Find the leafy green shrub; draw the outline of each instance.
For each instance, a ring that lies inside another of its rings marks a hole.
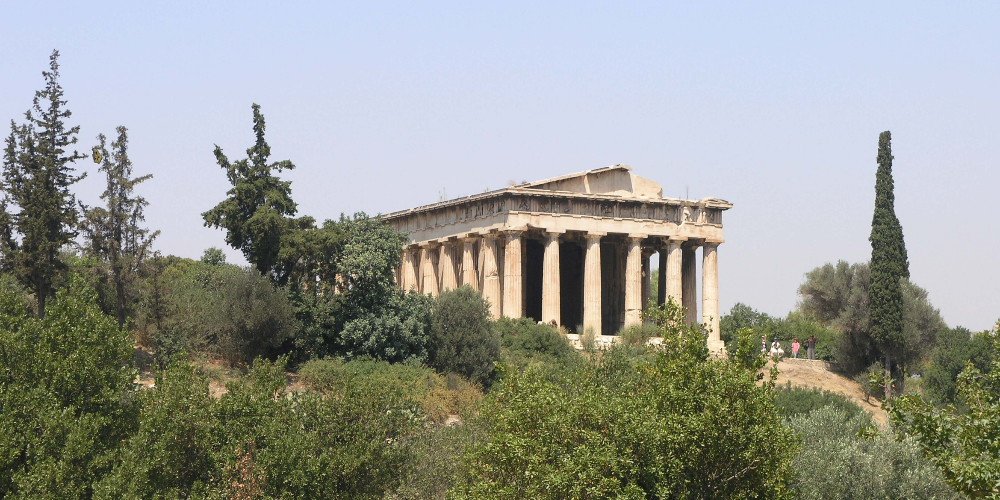
[[[623,328],[618,334],[619,338],[619,342],[629,345],[634,346],[644,345],[649,339],[658,335],[659,331],[655,325],[642,323]]]
[[[727,360],[709,359],[705,335],[695,326],[684,326],[682,321],[660,323],[664,343],[654,350],[652,361],[633,364],[631,355],[619,356],[616,352],[635,348],[617,345],[571,377],[547,377],[536,370],[506,372],[486,399],[475,425],[483,426],[482,438],[471,447],[466,458],[468,475],[452,492],[457,499],[588,498],[783,498],[795,447],[794,438],[775,411],[770,385],[759,385],[757,373]]]
[[[434,305],[431,330],[428,339],[428,364],[440,372],[445,373],[451,372],[463,375],[472,381],[488,388],[495,378],[495,365],[500,359],[500,339],[489,318],[489,303],[470,287],[464,286],[456,290],[451,290],[441,293],[437,298]]]
[[[538,324],[527,318],[514,319],[503,317],[495,321],[495,327],[501,338],[502,354],[504,361],[514,366],[523,368],[530,366],[550,366],[562,368],[576,366],[584,361],[582,357],[558,328],[545,324]]]
[[[970,361],[979,371],[989,371],[992,355],[987,335],[980,333],[974,334],[961,326],[955,328],[942,328],[937,335],[937,345],[921,377],[922,387],[928,400],[940,405],[956,402],[957,388],[956,383],[958,376]]]
[[[807,413],[803,413],[790,418],[790,425],[803,440],[801,451],[793,458],[792,465],[799,473],[792,483],[793,489],[802,500],[837,499],[955,499],[962,498],[944,483],[941,473],[923,456],[916,441],[911,438],[896,439],[893,435],[878,431],[873,425],[869,415],[863,412],[852,415],[832,404]]]
[[[775,397],[775,406],[782,417],[789,418],[808,413],[814,410],[828,406],[832,406],[845,413],[848,417],[852,418],[862,413],[863,409],[845,396],[831,391],[793,386],[789,382],[784,386],[777,389]]]
[[[464,451],[476,441],[477,430],[473,425],[463,424],[451,426],[432,427],[417,435],[410,442],[413,459],[399,471],[400,483],[397,490],[385,496],[386,500],[408,500],[445,499],[447,492],[467,474],[462,458]]]
[[[8,290],[0,291],[0,451],[0,498],[85,498],[89,496],[91,485],[110,469],[107,456],[134,427],[134,407],[131,396],[134,372],[128,364],[132,351],[129,334],[119,329],[114,319],[103,314],[97,305],[94,292],[78,277],[70,277],[67,288],[59,291],[54,302],[49,303],[44,321],[37,319],[26,309],[23,297]]]
[[[423,413],[431,423],[442,423],[450,416],[468,412],[481,398],[481,392],[467,380],[455,375],[441,375],[417,362],[397,363],[393,364],[369,358],[362,358],[346,362],[336,359],[312,360],[300,365],[299,374],[302,382],[311,390],[324,394],[336,394],[352,384],[384,385],[397,388],[405,397],[419,404]]]
[[[194,264],[171,284],[161,328],[152,337],[151,341],[162,364],[179,351],[205,352],[219,357],[230,364],[244,364],[258,356],[275,354],[276,349],[293,334],[294,322],[293,311],[284,291],[273,286],[269,280],[252,270],[224,264],[214,265],[199,262]]]

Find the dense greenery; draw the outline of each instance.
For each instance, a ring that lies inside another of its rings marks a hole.
[[[789,424],[802,439],[801,451],[793,458],[792,466],[798,474],[791,484],[797,498],[808,500],[928,499],[957,499],[962,497],[952,491],[932,463],[924,459],[916,442],[910,438],[897,439],[890,431],[880,431],[873,424],[869,415],[863,412],[851,414],[835,406],[825,406],[812,412],[791,417]]]
[[[889,377],[894,372],[893,367],[901,364],[899,358],[906,345],[904,333],[904,308],[901,280],[909,277],[908,263],[902,229],[894,210],[894,187],[892,173],[891,135],[889,131],[880,133],[877,160],[879,166],[876,175],[876,198],[870,238],[872,250],[869,290],[869,333],[883,359],[886,373],[885,392],[887,398],[891,396],[892,390]],[[896,368],[895,373],[902,376],[903,370]]]
[[[957,398],[964,403],[965,409],[950,405],[940,409],[926,402],[918,395],[904,396],[893,403],[890,410],[893,421],[918,442],[926,455],[943,471],[945,479],[957,490],[976,498],[1000,498],[1000,447],[997,440],[997,430],[1000,426],[1000,327],[1000,320],[993,331],[986,334],[991,359],[989,372],[983,372],[970,362],[958,377]]]
[[[139,226],[145,219],[144,210],[148,203],[144,198],[133,193],[135,186],[151,178],[151,174],[133,178],[132,164],[128,156],[128,142],[127,129],[120,125],[117,138],[111,145],[113,152],[109,153],[106,148],[106,138],[102,133],[98,137],[99,145],[93,149],[93,158],[106,178],[106,188],[101,197],[106,206],[91,208],[86,211],[81,228],[87,243],[85,250],[103,263],[102,273],[113,291],[115,316],[120,326],[124,325],[136,302],[138,294],[136,279],[141,275],[153,241],[158,236],[159,231],[152,232]]]
[[[486,400],[476,424],[481,425],[485,436],[467,455],[469,475],[457,488],[454,498],[646,498],[655,496],[685,498],[783,498],[796,442],[775,411],[771,384],[759,385],[756,371],[726,360],[708,359],[705,336],[698,327],[672,321],[661,326],[665,343],[648,357],[634,357],[636,347],[620,346],[604,352],[597,361],[557,379],[532,370],[507,372]]]
[[[880,349],[870,333],[869,320],[869,301],[870,268],[866,263],[855,264],[839,261],[836,265],[828,264],[818,267],[807,273],[798,293],[802,298],[799,311],[840,334],[832,348],[832,359],[842,371],[852,376],[863,371],[876,361],[880,361]],[[911,371],[932,351],[936,343],[937,332],[946,325],[938,312],[929,301],[927,292],[904,278],[901,282],[903,302],[903,334],[905,338],[904,347],[897,355],[897,361]]]
[[[496,374],[495,365],[500,359],[500,337],[495,331],[489,316],[489,303],[480,294],[470,287],[465,286],[455,290],[443,292],[435,302],[432,324],[428,341],[428,365],[442,372],[450,372],[463,375],[473,381],[487,387],[492,384]]]
[[[816,388],[808,388],[793,386],[789,382],[786,386],[778,387],[775,398],[775,404],[781,417],[789,418],[809,413],[824,407],[831,406],[844,413],[849,417],[854,417],[863,413],[863,409],[843,395],[833,392]]]
[[[76,235],[79,212],[76,199],[70,188],[83,177],[74,175],[73,162],[86,157],[68,149],[78,141],[79,126],[68,126],[64,121],[71,117],[59,79],[58,51],[52,51],[49,71],[43,72],[45,88],[35,93],[32,109],[25,113],[26,123],[21,125],[11,122],[11,132],[5,143],[2,187],[6,196],[0,204],[0,249],[2,253],[2,268],[18,278],[22,285],[33,292],[39,317],[44,318],[47,300],[55,291],[54,283],[65,270],[65,264],[60,258],[60,250],[71,243]],[[9,207],[17,210],[12,213],[8,212]]]

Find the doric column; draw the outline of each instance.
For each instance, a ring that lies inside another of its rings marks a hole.
[[[523,290],[522,267],[522,230],[510,230],[505,232],[507,239],[505,247],[504,262],[503,301],[503,315],[510,318],[519,318],[523,316]]]
[[[625,327],[636,325],[641,322],[642,300],[642,255],[641,242],[643,238],[640,236],[630,235],[627,240],[627,252],[625,276]]]
[[[668,258],[668,250],[661,248],[658,251],[659,264],[658,285],[657,305],[662,305],[666,302],[667,292],[667,288]]]
[[[546,236],[543,263],[542,298],[542,322],[549,323],[554,321],[556,325],[561,325],[561,298],[559,238],[561,233],[548,232]]]
[[[402,286],[404,291],[408,292],[412,290],[419,292],[420,286],[419,275],[420,271],[419,264],[419,249],[415,248],[408,248],[404,251],[403,258]]]
[[[650,259],[655,250],[645,247],[642,250],[642,292],[641,309],[644,310],[650,300],[651,292],[651,264]]]
[[[476,268],[474,254],[474,246],[479,238],[473,237],[467,237],[462,240],[463,253],[462,266],[462,286],[471,286],[475,291],[480,291],[477,268]]]
[[[490,310],[491,316],[495,319],[499,318],[501,314],[501,286],[497,260],[498,252],[498,247],[497,236],[494,234],[486,234],[481,241],[481,252],[483,259],[482,297],[490,303]]]
[[[439,294],[436,257],[437,253],[433,247],[429,244],[425,244],[421,246],[421,293],[436,296]]]
[[[585,235],[586,241],[584,273],[584,332],[579,332],[583,335],[589,328],[596,335],[602,335],[602,304],[601,297],[602,293],[601,282],[601,238],[605,233],[588,233]]]
[[[718,297],[718,283],[717,250],[719,242],[706,242],[703,246],[703,263],[702,267],[703,277],[702,289],[703,303],[703,322],[710,330],[708,338],[709,349],[716,350],[721,342],[719,328],[720,319]]]
[[[410,280],[412,273],[412,262],[410,258],[410,251],[406,248],[404,248],[401,257],[401,266],[399,280],[399,285],[404,292],[407,292],[412,285]]]
[[[682,245],[685,240],[674,239],[668,240],[666,269],[661,271],[666,277],[666,285],[667,297],[672,297],[675,304],[679,305],[683,305],[685,292],[682,281],[682,268],[683,254]]]
[[[439,249],[439,264],[438,266],[440,278],[440,291],[454,290],[458,288],[458,282],[455,267],[455,247],[453,243],[449,242],[444,242]]]
[[[695,324],[699,323],[698,310],[696,297],[697,293],[696,270],[696,251],[698,245],[689,243],[688,245],[682,246],[682,263],[681,267],[682,279],[682,306],[687,310],[686,317],[688,323]]]

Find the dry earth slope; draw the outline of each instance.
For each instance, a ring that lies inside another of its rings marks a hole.
[[[828,363],[817,360],[793,359],[786,358],[778,363],[779,374],[776,381],[777,385],[782,386],[789,382],[794,386],[813,388],[813,387],[838,393],[847,397],[871,414],[877,423],[884,426],[888,420],[886,412],[882,410],[879,402],[873,399],[869,402],[865,402],[865,398],[858,383],[830,370]]]

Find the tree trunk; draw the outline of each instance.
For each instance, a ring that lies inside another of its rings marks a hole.
[[[37,293],[36,291],[37,309],[39,319],[44,319],[45,315],[46,299],[46,293]]]
[[[892,396],[891,383],[891,373],[890,356],[888,352],[885,353],[884,380],[885,401],[888,402]]]

